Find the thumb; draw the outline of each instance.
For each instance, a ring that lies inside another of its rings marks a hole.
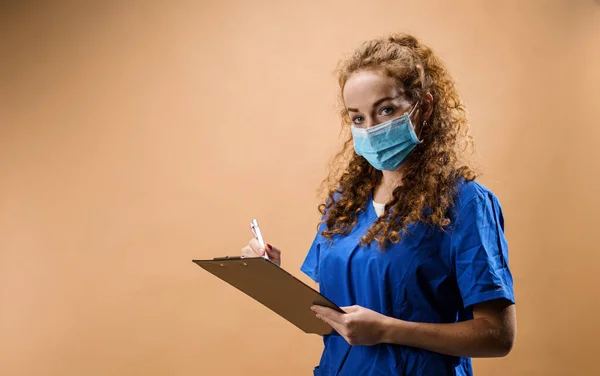
[[[356,311],[360,309],[360,307],[356,305],[354,305],[350,306],[340,307],[343,311],[347,313],[351,313]]]
[[[273,246],[270,244],[266,244],[265,249],[267,253],[270,258],[274,258],[279,259],[281,254],[281,251],[277,248]]]

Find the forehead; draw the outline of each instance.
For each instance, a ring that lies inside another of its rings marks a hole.
[[[395,79],[380,71],[374,70],[364,70],[352,74],[348,79],[343,90],[343,96],[346,107],[357,108],[366,106],[370,106],[375,102],[384,97],[394,97],[403,96],[403,92]]]

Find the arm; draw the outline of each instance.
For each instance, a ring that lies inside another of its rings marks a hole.
[[[424,323],[417,323],[404,321],[387,317],[383,321],[382,342],[398,344],[425,349],[431,351],[449,355],[465,357],[501,357],[507,355],[511,350],[516,336],[516,312],[515,305],[505,300],[496,300],[478,304],[473,307],[474,319],[466,321],[446,324]]]
[[[514,304],[505,300],[498,299],[493,301],[478,304],[474,306],[474,319],[462,322],[445,324],[409,322],[385,316],[363,307],[358,306],[342,307],[346,314],[324,307],[316,306],[312,307],[318,317],[330,325],[352,345],[372,345],[380,343],[390,343],[420,348],[431,351],[449,355],[465,357],[499,357],[507,355],[511,349],[515,338],[516,328],[516,313]]]

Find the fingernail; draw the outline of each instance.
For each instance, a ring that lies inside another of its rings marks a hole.
[[[311,306],[311,310],[316,311],[316,307],[315,306]]]
[[[267,243],[267,248],[268,246],[269,250],[272,250],[273,249],[272,245],[271,245]]]

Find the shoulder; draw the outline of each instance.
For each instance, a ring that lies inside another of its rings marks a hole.
[[[340,190],[336,189],[333,193],[333,195],[328,196],[323,204],[324,206],[324,214],[322,218],[322,220],[328,217],[328,212],[329,212],[331,208],[335,207],[343,196]]]
[[[460,211],[465,207],[476,202],[483,202],[490,201],[499,203],[497,196],[488,188],[476,180],[468,181],[461,180],[457,183],[454,207],[456,211]]]
[[[335,207],[338,203],[341,197],[342,197],[342,193],[337,188],[333,193],[333,195],[328,195],[324,202],[320,206],[320,211],[322,208],[321,214],[321,218],[318,227],[318,233],[317,237],[320,237],[323,231],[327,230],[327,224],[326,222],[329,216],[331,209]]]

